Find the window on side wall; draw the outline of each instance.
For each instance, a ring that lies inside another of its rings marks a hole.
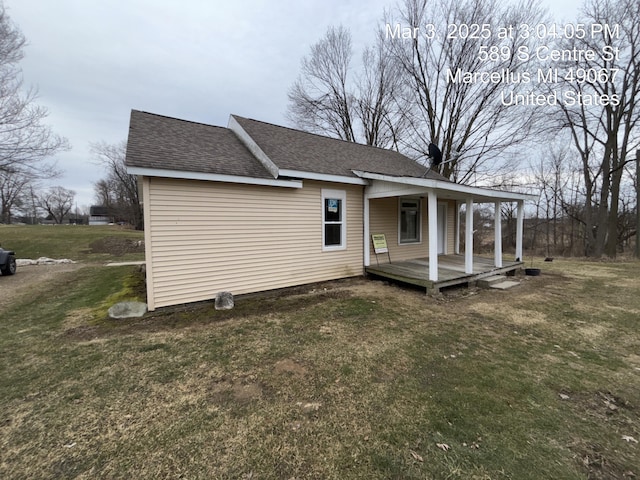
[[[322,239],[323,251],[341,250],[346,249],[346,192],[342,190],[338,190],[322,189],[322,221],[323,225],[322,234]]]
[[[419,198],[400,198],[399,219],[399,244],[418,243],[421,241],[421,202]]]

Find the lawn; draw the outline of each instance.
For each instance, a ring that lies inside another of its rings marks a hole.
[[[134,268],[92,265],[60,275],[37,292],[38,304],[26,296],[0,312],[0,478],[379,479],[619,479],[640,477],[640,282],[637,262],[594,262],[557,260],[543,266],[543,274],[507,292],[458,289],[437,298],[387,284],[359,279],[316,285],[270,295],[239,298],[233,311],[217,313],[209,303],[161,310],[135,322],[105,320],[105,306],[140,281]]]
[[[0,243],[4,248],[14,250],[18,258],[27,258],[36,259],[43,256],[56,259],[67,258],[77,261],[90,262],[97,262],[109,260],[119,261],[144,260],[144,248],[139,245],[144,236],[143,232],[117,226],[59,225],[36,225],[32,226],[18,225],[0,225]]]

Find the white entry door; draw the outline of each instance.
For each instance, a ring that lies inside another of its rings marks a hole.
[[[437,230],[438,254],[446,254],[446,232],[447,222],[446,215],[447,211],[446,204],[438,204],[437,213]]]

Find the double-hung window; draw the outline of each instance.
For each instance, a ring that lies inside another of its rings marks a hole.
[[[399,244],[413,243],[417,243],[421,241],[421,211],[420,206],[421,202],[419,198],[400,198],[399,215]]]
[[[346,248],[346,192],[342,190],[338,190],[322,189],[322,246],[323,251],[341,250]]]

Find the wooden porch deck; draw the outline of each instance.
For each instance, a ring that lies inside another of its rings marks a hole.
[[[437,292],[440,288],[477,281],[483,278],[499,274],[513,272],[522,266],[523,262],[515,262],[503,261],[503,266],[499,268],[494,267],[494,258],[473,257],[473,274],[465,274],[465,260],[464,255],[438,255],[438,281],[434,282],[429,280],[429,258],[423,258],[387,263],[365,267],[366,273],[370,275],[394,280],[413,285],[425,287],[427,293]]]

